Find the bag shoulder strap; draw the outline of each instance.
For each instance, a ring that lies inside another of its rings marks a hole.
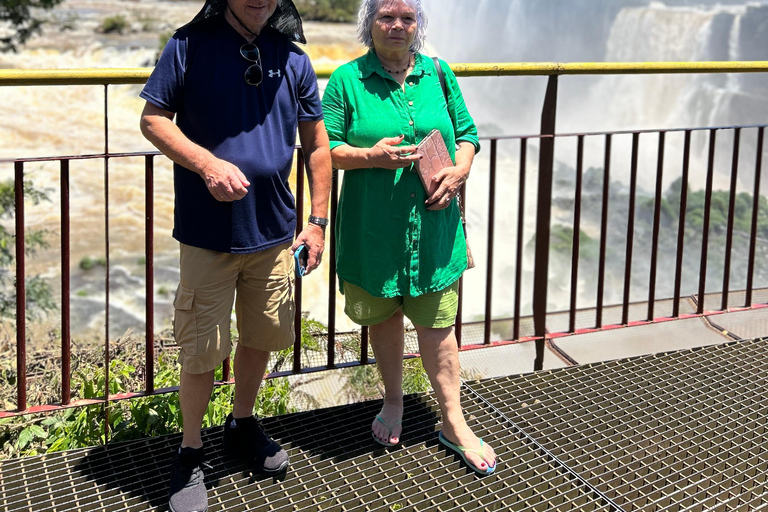
[[[432,59],[434,63],[436,70],[437,75],[447,104],[448,102],[448,94],[447,87],[443,70],[437,57],[433,57]]]

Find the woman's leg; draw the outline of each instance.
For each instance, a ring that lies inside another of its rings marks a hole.
[[[466,423],[460,403],[460,370],[457,343],[452,327],[440,328],[427,328],[416,325],[423,365],[430,379],[432,386],[441,409],[443,425],[442,430],[445,437],[452,443],[480,451],[480,442]],[[495,465],[495,454],[493,450],[488,444],[484,444],[483,457],[471,452],[466,452],[466,457],[481,470],[485,470],[488,465]]]
[[[402,420],[403,412],[403,396],[402,385],[404,338],[404,328],[402,311],[398,309],[389,319],[369,327],[370,340],[385,389],[385,394],[383,406],[379,415],[387,424],[392,425]],[[399,442],[402,428],[399,424],[393,428],[390,436],[389,429],[375,418],[371,427],[375,437],[381,441],[395,444]]]

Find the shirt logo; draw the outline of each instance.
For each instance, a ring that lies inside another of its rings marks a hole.
[[[277,77],[280,78],[281,76],[281,72],[279,69],[276,71],[272,70],[268,70],[270,79],[271,78]]]

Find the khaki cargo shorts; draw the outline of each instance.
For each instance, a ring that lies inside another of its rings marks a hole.
[[[175,296],[174,334],[177,344],[181,347],[179,361],[184,371],[193,374],[201,374],[214,370],[231,352],[230,326],[232,307],[236,297],[235,309],[239,342],[246,346],[265,351],[276,351],[290,347],[294,341],[294,310],[293,291],[294,277],[293,258],[290,253],[290,242],[279,246],[248,254],[234,254],[217,252],[181,244],[180,267],[180,283]]]

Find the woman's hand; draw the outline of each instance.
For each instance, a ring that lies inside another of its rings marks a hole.
[[[462,166],[446,167],[432,177],[432,181],[439,183],[439,188],[426,200],[427,210],[441,210],[448,207],[452,199],[456,197],[460,192],[461,187],[466,181],[469,174],[469,168]]]
[[[367,157],[370,167],[382,168],[395,170],[406,167],[419,160],[421,156],[413,154],[416,150],[416,146],[396,146],[404,140],[404,135],[400,135],[396,137],[386,138],[379,141],[376,145],[369,149]]]

